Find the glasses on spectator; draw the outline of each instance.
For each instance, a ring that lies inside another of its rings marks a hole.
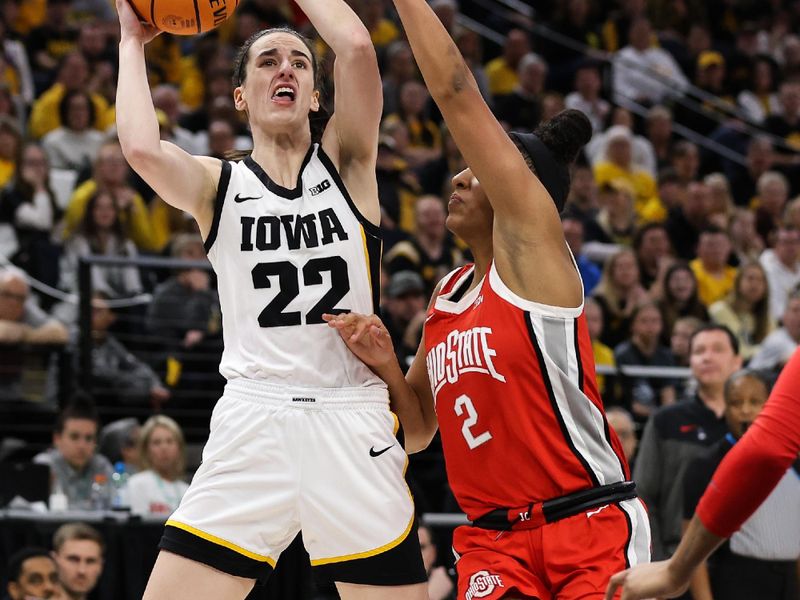
[[[4,291],[0,290],[0,297],[5,298],[16,301],[20,303],[24,303],[27,299],[27,294],[16,294],[12,292]]]

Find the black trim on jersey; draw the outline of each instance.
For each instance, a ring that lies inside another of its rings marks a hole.
[[[574,339],[574,344],[578,370],[578,386],[581,392],[585,394],[584,370],[583,369],[580,351],[578,329],[578,318],[573,319]]]
[[[221,163],[221,171],[214,203],[214,213],[210,231],[204,243],[204,248],[207,254],[216,240],[223,206],[230,180],[232,168],[228,161],[224,160]]]
[[[330,581],[364,585],[387,586],[408,585],[426,582],[427,578],[423,564],[417,531],[416,521],[403,541],[393,548],[374,556],[312,567],[314,574]]]
[[[466,293],[470,286],[474,278],[474,269],[465,277],[464,277],[462,281],[456,283],[455,288],[456,288],[452,293],[448,299],[451,302],[457,303],[461,300]]]
[[[253,160],[251,156],[246,157],[243,162],[258,178],[268,191],[286,199],[293,200],[301,197],[303,193],[302,175],[314,152],[315,145],[313,143],[309,148],[300,167],[297,179],[295,189],[287,189],[273,181],[260,165]]]
[[[240,554],[228,548],[219,545],[176,527],[166,525],[158,548],[204,564],[231,575],[253,579],[264,584],[274,569],[266,562],[261,562]]]
[[[336,167],[320,145],[317,154],[319,158],[327,170],[342,194],[354,215],[364,228],[366,232],[379,239],[382,239],[380,227],[374,224],[365,217],[358,209],[344,183]]]
[[[625,518],[627,524],[628,530],[628,534],[624,550],[625,568],[630,568],[629,556],[629,552],[630,546],[632,542],[633,532],[633,527],[631,519],[626,510],[624,510],[621,504],[617,503],[617,507],[623,514]]]
[[[548,394],[553,412],[556,417],[565,440],[570,449],[582,465],[591,479],[593,486],[598,487],[600,483],[596,475],[586,460],[576,448],[569,434],[568,430],[558,407],[550,379],[548,375],[542,352],[532,326],[530,312],[523,312],[523,318],[532,344],[535,352],[544,384]]]
[[[379,314],[381,291],[381,264],[383,245],[382,239],[373,235],[365,228],[364,230],[369,274],[371,286],[372,298],[372,308],[374,314]]]

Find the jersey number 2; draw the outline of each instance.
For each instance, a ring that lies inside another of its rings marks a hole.
[[[457,416],[461,416],[466,409],[467,417],[462,426],[462,433],[468,445],[471,450],[487,442],[493,438],[489,430],[474,436],[470,428],[477,424],[478,418],[477,412],[470,398],[466,395],[461,395],[456,400],[454,408]]]
[[[300,293],[298,267],[287,261],[260,263],[252,269],[252,278],[255,289],[272,288],[270,277],[277,276],[279,292],[260,314],[258,320],[260,327],[294,326],[302,324],[302,317],[299,311],[284,312],[284,310]],[[334,256],[322,258],[315,258],[308,261],[302,270],[303,284],[307,286],[323,284],[322,272],[330,272],[331,286],[315,306],[310,309],[305,317],[305,324],[323,324],[323,313],[338,314],[348,310],[334,307],[349,292],[350,287],[346,261],[342,257]]]

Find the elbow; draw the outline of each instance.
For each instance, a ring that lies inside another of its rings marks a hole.
[[[345,47],[340,50],[334,49],[338,58],[346,57],[347,61],[356,61],[360,64],[365,60],[371,60],[377,62],[377,56],[369,32],[364,28],[357,28],[349,33],[344,44]]]
[[[147,165],[152,163],[158,159],[158,155],[160,151],[160,146],[155,148],[149,147],[139,142],[129,140],[125,142],[120,139],[123,154],[130,167],[136,171],[146,169]]]
[[[427,426],[421,428],[417,431],[410,433],[406,432],[405,437],[405,449],[408,454],[413,454],[425,450],[430,444],[438,428],[435,424],[433,427]]]

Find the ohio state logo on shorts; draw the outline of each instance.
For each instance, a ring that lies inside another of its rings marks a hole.
[[[500,575],[494,574],[484,570],[474,573],[470,578],[469,585],[465,595],[465,600],[471,600],[474,598],[483,598],[488,596],[494,591],[496,587],[504,587]]]

